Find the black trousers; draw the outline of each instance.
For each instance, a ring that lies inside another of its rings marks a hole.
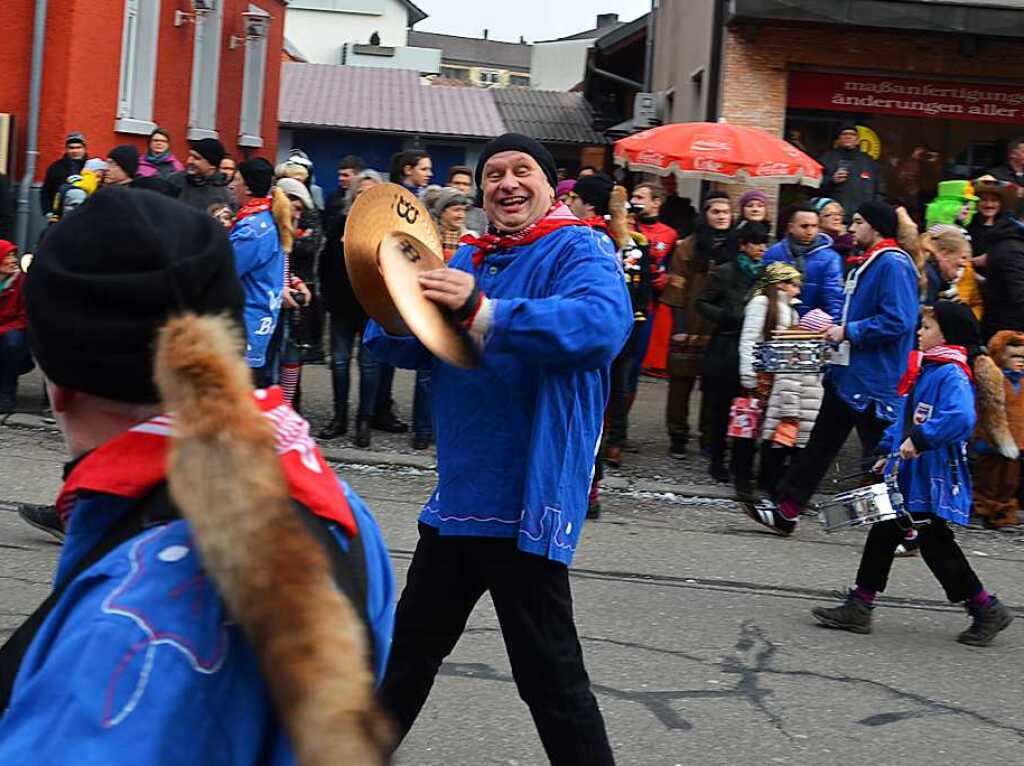
[[[983,587],[956,541],[952,530],[945,520],[931,515],[931,522],[918,528],[918,538],[921,554],[926,564],[943,588],[949,601],[956,603],[964,601],[978,593]],[[895,521],[877,522],[871,527],[862,556],[856,579],[856,584],[880,592],[885,590],[893,561],[896,547],[903,541],[907,530]]]
[[[388,667],[380,690],[383,706],[392,713],[401,738],[408,733],[427,698],[440,665],[455,646],[474,607],[485,591],[491,594],[520,698],[528,705],[550,763],[562,766],[601,766],[614,763],[601,713],[591,689],[574,623],[568,569],[563,564],[519,551],[514,539],[440,536],[436,529],[420,523],[420,536],[397,609],[395,629]]]
[[[802,506],[806,506],[852,430],[856,429],[865,457],[870,456],[880,441],[889,423],[875,416],[873,407],[868,407],[864,412],[858,412],[845,403],[829,384],[825,384],[822,404],[807,444],[798,454],[778,486],[777,497],[791,499]]]

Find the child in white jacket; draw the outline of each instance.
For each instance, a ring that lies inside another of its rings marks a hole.
[[[820,408],[823,392],[820,374],[806,373],[774,374],[767,400],[761,434],[761,458],[757,487],[770,496],[799,449],[806,444]],[[778,262],[765,267],[756,293],[747,304],[739,347],[740,381],[744,389],[753,392],[758,388],[758,377],[753,366],[755,342],[770,339],[773,331],[787,329],[797,325],[800,318],[795,308],[800,290],[800,274],[794,267]],[[751,494],[753,448],[749,450],[751,466],[742,484],[738,478],[736,489],[741,498]]]

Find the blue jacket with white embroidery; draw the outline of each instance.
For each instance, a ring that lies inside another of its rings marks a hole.
[[[202,764],[206,766],[297,766],[296,758],[275,711],[254,652],[203,569],[187,522],[179,520],[147,530],[117,547],[74,579],[38,631],[20,665],[7,711],[0,711],[0,764],[103,766],[116,763],[161,764]],[[342,482],[361,540],[366,566],[366,620],[375,644],[374,671],[379,682],[386,664],[393,623],[393,582],[386,546],[372,515],[353,490]],[[55,577],[57,584],[137,500],[91,492],[76,501]],[[348,537],[336,524],[330,531],[340,547],[348,551]]]
[[[262,367],[265,363],[268,346],[275,329],[280,312],[286,265],[275,222],[271,211],[263,211],[245,217],[237,222],[231,230],[229,238],[234,250],[236,270],[242,284],[245,297],[244,316],[246,339],[245,362],[252,368]]]
[[[966,373],[954,364],[925,363],[914,388],[900,402],[900,416],[887,430],[877,449],[883,455],[897,454],[904,438],[910,438],[920,453],[918,458],[900,462],[899,483],[907,511],[917,514],[929,513],[964,526],[970,521],[972,495],[971,477],[967,461],[966,447],[975,425],[975,398],[972,384]]]
[[[829,365],[826,371],[826,382],[832,385],[841,399],[856,411],[862,412],[874,404],[877,416],[890,422],[897,419],[899,402],[896,390],[910,352],[913,348],[919,313],[917,273],[909,255],[895,247],[882,247],[875,256],[851,274],[846,283],[846,301],[845,334],[851,345],[849,366]]]
[[[486,327],[474,322],[474,332],[482,332],[481,366],[473,370],[460,369],[437,360],[416,338],[390,336],[374,321],[369,322],[364,341],[373,355],[402,368],[431,367],[434,432],[437,438],[438,482],[419,519],[445,535],[516,538],[521,550],[569,564],[579,542],[610,385],[610,366],[633,329],[633,311],[612,242],[601,232],[579,226],[560,228],[534,242],[487,255],[480,267],[473,268],[471,245],[458,249],[448,266],[472,273],[488,299]]]

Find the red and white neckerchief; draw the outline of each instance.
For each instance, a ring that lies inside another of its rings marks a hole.
[[[608,225],[608,221],[604,216],[596,215],[585,219],[581,219],[582,223],[590,228],[600,230],[606,233],[609,233]]]
[[[897,389],[897,394],[901,396],[905,395],[911,391],[920,375],[923,363],[927,362],[938,364],[954,364],[964,371],[973,384],[973,373],[968,363],[968,357],[966,347],[954,345],[940,345],[932,348],[926,352],[912,351],[909,355],[907,368],[900,380]]]
[[[235,217],[235,224],[250,216],[261,212],[270,211],[272,208],[272,201],[270,197],[253,198],[244,204],[239,210]]]
[[[130,498],[141,498],[166,478],[167,459],[174,419],[167,415],[161,415],[133,427],[85,456],[69,474],[57,499],[57,509],[64,527],[79,491],[88,491]],[[280,387],[254,391],[254,401],[274,428],[278,458],[287,482],[290,497],[305,506],[316,515],[341,525],[351,538],[357,533],[357,526],[342,487],[309,434],[309,424],[285,402]]]
[[[475,237],[466,237],[463,242],[477,248],[472,257],[473,266],[477,268],[490,253],[532,243],[552,232],[566,226],[582,226],[587,225],[574,215],[564,203],[556,203],[543,218],[519,232],[507,235],[485,234]]]

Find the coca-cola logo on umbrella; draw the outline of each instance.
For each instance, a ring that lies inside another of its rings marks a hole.
[[[697,138],[691,145],[691,151],[710,152],[722,152],[727,153],[732,151],[732,145],[727,141],[705,138]]]
[[[636,156],[636,162],[645,164],[660,165],[664,163],[665,157],[662,153],[651,150],[641,150]]]
[[[790,175],[790,166],[784,163],[768,162],[761,162],[756,169],[755,174],[759,176],[773,176]]]
[[[698,157],[694,159],[693,165],[694,169],[713,172],[718,172],[725,168],[723,164],[711,158],[703,157]]]

